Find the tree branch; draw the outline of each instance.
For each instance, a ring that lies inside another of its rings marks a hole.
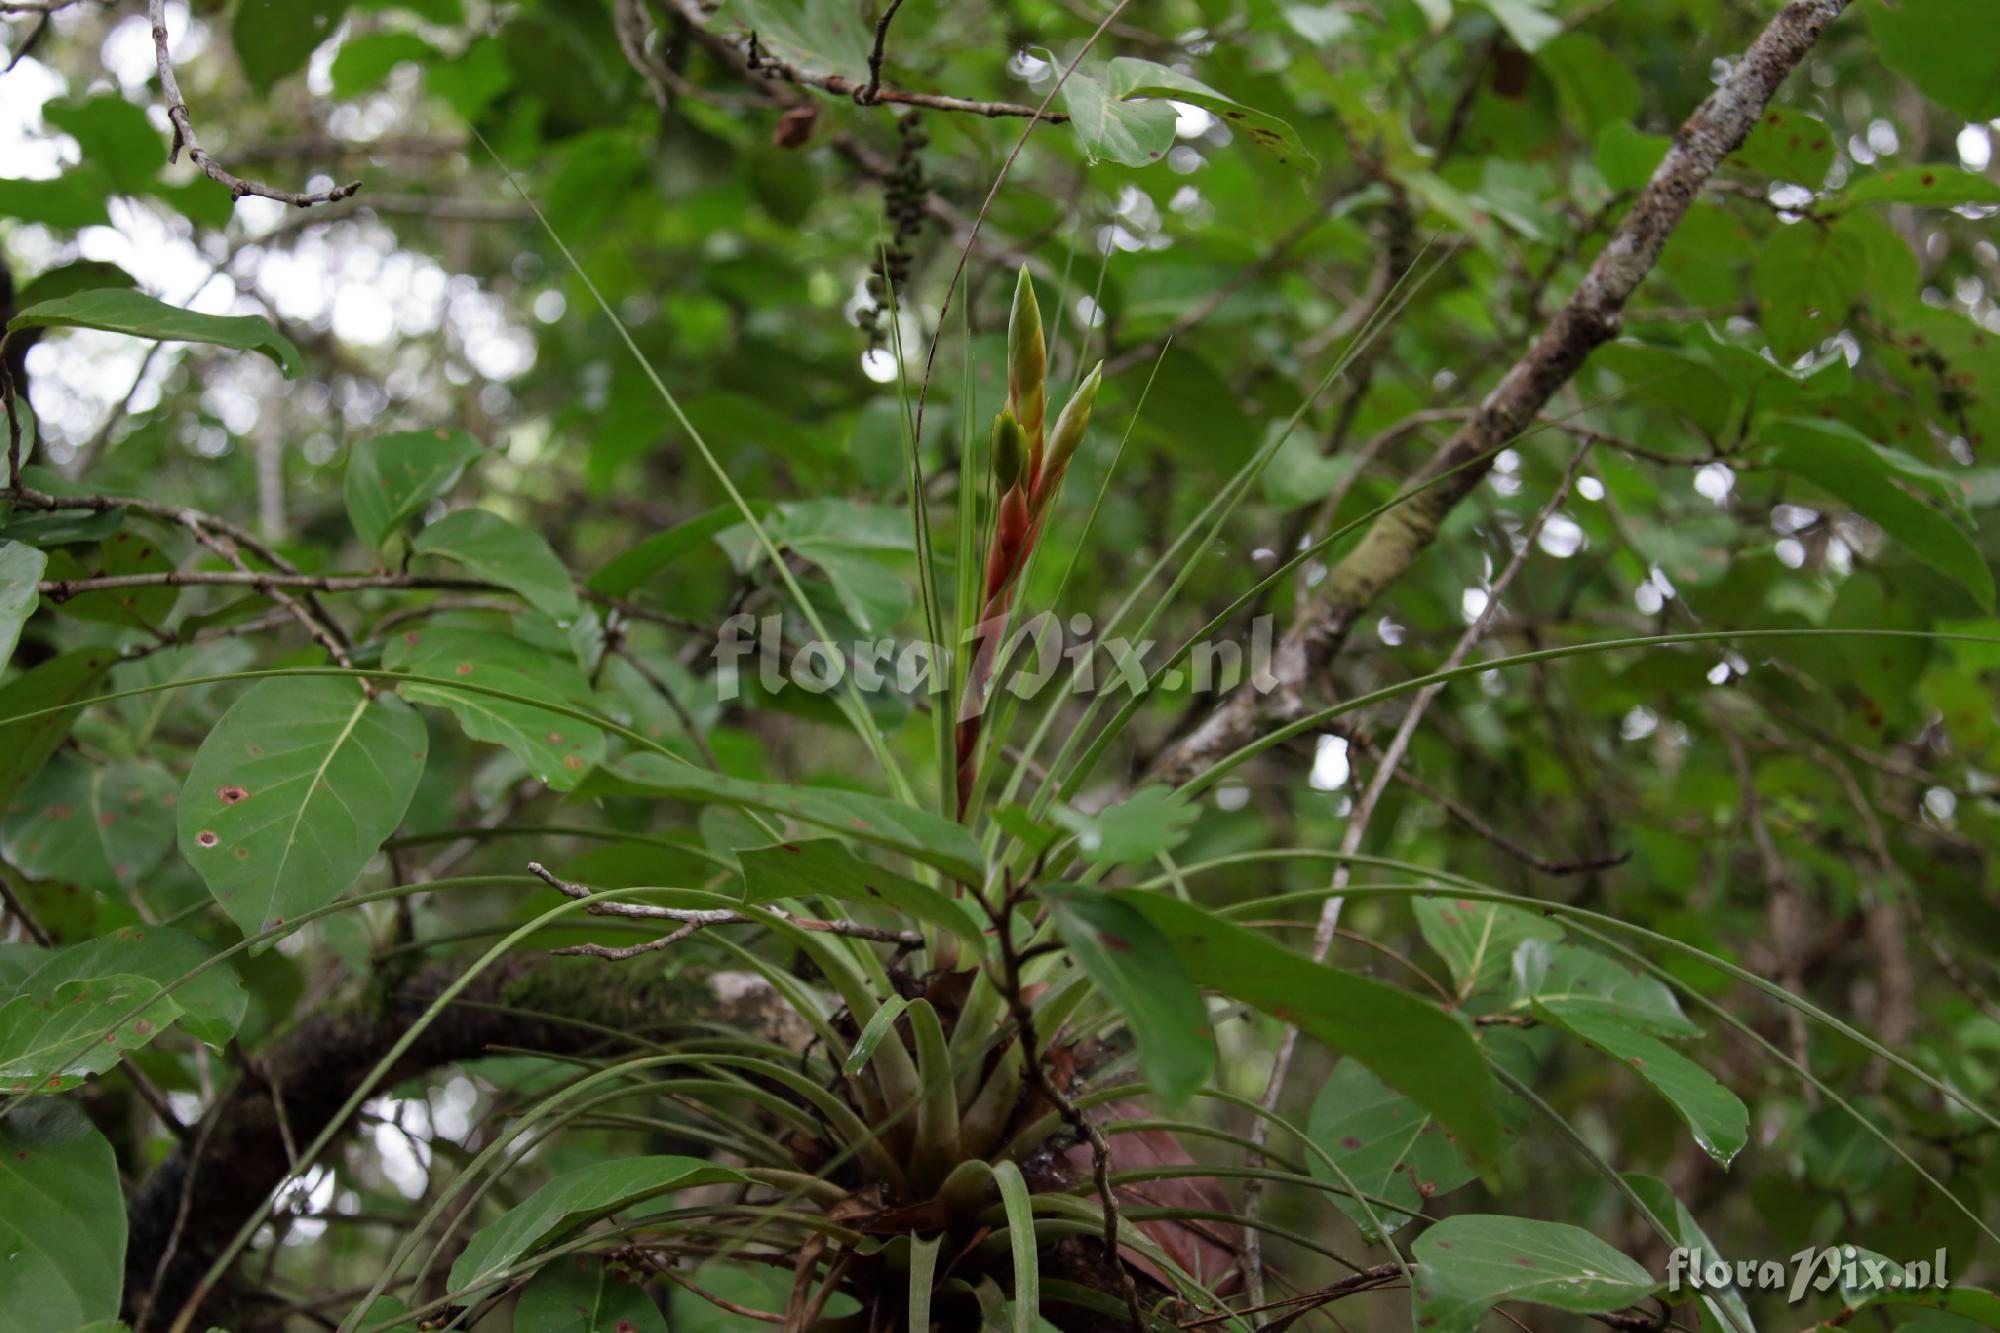
[[[143,1309],[179,1310],[223,1243],[259,1208],[291,1171],[277,1124],[286,1120],[294,1136],[315,1137],[376,1063],[461,971],[462,962],[439,962],[396,982],[373,981],[358,997],[318,1011],[260,1053],[259,1065],[270,1077],[242,1079],[208,1108],[192,1142],[173,1151],[137,1190],[129,1205],[130,1238],[126,1258],[125,1315],[135,1319]],[[543,958],[519,957],[503,961],[473,982],[407,1052],[382,1086],[458,1061],[475,1058],[498,1044],[556,1055],[580,1053],[602,1046],[606,1027],[626,1032],[657,1031],[684,1024],[721,1022],[790,1042],[798,1038],[790,1012],[767,987],[743,987],[741,974],[728,974],[729,985],[692,976],[650,977]],[[218,1290],[202,1307],[211,1321],[220,1320],[231,1294]],[[273,1085],[282,1089],[283,1108],[274,1102]]]
[[[1337,565],[1282,641],[1273,666],[1278,686],[1267,695],[1241,690],[1156,765],[1156,777],[1182,779],[1269,728],[1306,713],[1306,687],[1330,664],[1353,627],[1384,589],[1402,576],[1431,544],[1447,514],[1476,487],[1501,449],[1533,425],[1544,404],[1573,376],[1593,350],[1617,334],[1623,306],[1644,279],[1702,187],[1753,128],[1773,94],[1850,0],[1790,0],[1679,131],[1674,145],[1570,298],[1464,425],[1412,479],[1423,489],[1377,519],[1354,550]]]
[[[318,193],[287,192],[238,177],[208,154],[198,142],[187,103],[179,87],[171,59],[165,16],[165,0],[149,0],[149,16],[159,78],[173,135],[168,161],[175,162],[184,148],[190,160],[211,179],[228,188],[234,198],[253,196],[273,199],[301,209],[352,197],[361,187],[359,180]]]

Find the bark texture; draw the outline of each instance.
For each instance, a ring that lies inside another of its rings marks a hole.
[[[1622,308],[1652,268],[1699,192],[1756,124],[1776,91],[1850,0],[1790,0],[1678,131],[1673,146],[1570,298],[1469,419],[1411,479],[1412,487],[1437,482],[1376,520],[1358,545],[1335,567],[1282,640],[1274,664],[1277,687],[1265,695],[1242,689],[1157,761],[1156,777],[1182,780],[1259,735],[1308,711],[1307,690],[1337,654],[1352,629],[1385,588],[1403,576],[1435,538],[1444,519],[1484,478],[1497,451],[1532,425],[1545,405],[1596,348],[1617,335]]]
[[[291,1143],[306,1143],[316,1136],[398,1038],[461,972],[462,962],[430,964],[398,981],[373,980],[360,994],[308,1016],[256,1057],[257,1074],[243,1078],[213,1103],[189,1140],[151,1173],[129,1202],[124,1318],[137,1321],[152,1290],[150,1328],[170,1324],[222,1246],[292,1173],[275,1100],[281,1095]],[[740,975],[667,977],[614,971],[592,961],[523,957],[503,961],[478,979],[424,1032],[380,1086],[481,1055],[497,1044],[565,1055],[604,1047],[603,1027],[655,1035],[693,1021],[719,1022],[777,1039],[797,1020],[765,986],[742,984]],[[220,1319],[246,1295],[221,1288],[205,1298],[197,1328]],[[485,1006],[534,1011],[533,1018]]]

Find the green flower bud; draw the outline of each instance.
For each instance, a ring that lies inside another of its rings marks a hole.
[[[1046,360],[1042,323],[1031,277],[1025,263],[1020,270],[1010,318],[1008,341],[1008,373],[1009,403],[1024,432],[1031,441],[1039,441],[1042,434],[1045,406],[1044,383]]]
[[[1087,429],[1095,399],[1101,382],[1102,362],[1099,362],[1077,388],[1059,416],[1051,434],[1047,457],[1046,474],[1052,478],[1060,477],[1078,448]]]
[[[1022,476],[1026,463],[1026,449],[1022,429],[1010,409],[1003,408],[995,417],[991,434],[992,464],[998,491],[1003,496],[1015,488]]]

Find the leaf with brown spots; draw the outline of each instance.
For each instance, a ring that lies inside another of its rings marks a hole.
[[[1590,1232],[1565,1224],[1494,1215],[1462,1215],[1445,1219],[1418,1236],[1411,1249],[1417,1266],[1413,1294],[1413,1314],[1417,1326],[1435,1333],[1475,1333],[1491,1305],[1508,1300],[1527,1301],[1578,1314],[1609,1312],[1642,1300],[1660,1285],[1646,1269]]]
[[[181,1010],[156,981],[129,973],[68,981],[44,990],[24,990],[0,1008],[0,1092],[28,1095],[67,1091],[115,1065],[123,1052],[141,1047],[180,1016]]]
[[[430,677],[465,681],[522,696],[522,702],[430,684],[405,683],[398,690],[410,702],[446,708],[471,739],[504,746],[520,759],[532,778],[558,791],[572,790],[589,770],[603,763],[606,743],[603,731],[586,723],[534,706],[529,700],[576,705],[590,702],[590,689],[573,660],[542,651],[531,644],[499,634],[462,629],[434,628],[392,640],[385,649],[382,663],[390,669]]]
[[[164,858],[173,841],[177,785],[172,776],[156,764],[134,760],[95,765],[68,753],[58,754],[11,803],[0,821],[0,854],[31,878],[63,881],[107,895],[121,895],[132,888]]]
[[[178,817],[180,850],[245,934],[254,934],[335,899],[349,887],[401,821],[423,770],[428,743],[420,715],[392,695],[369,700],[354,681],[335,677],[262,681],[241,697],[203,742],[181,794]],[[246,795],[233,801],[223,795],[240,789]]]

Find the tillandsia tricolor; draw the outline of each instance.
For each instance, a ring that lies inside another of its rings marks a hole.
[[[1101,362],[1081,381],[1050,430],[1045,430],[1047,356],[1040,314],[1031,277],[1024,265],[1018,277],[1008,330],[1008,400],[992,425],[991,454],[996,510],[984,575],[981,613],[974,630],[975,649],[956,737],[958,815],[963,820],[978,773],[985,702],[1017,581],[1037,543],[1069,465],[1085,433],[1101,379]]]

